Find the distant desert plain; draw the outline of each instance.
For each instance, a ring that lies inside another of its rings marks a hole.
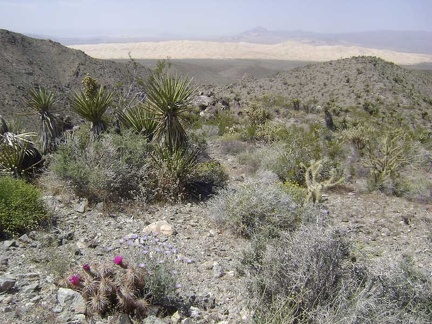
[[[164,59],[168,57],[174,59],[250,59],[273,60],[302,61],[314,61],[319,62],[359,56],[375,56],[400,65],[432,64],[432,55],[394,51],[390,50],[369,48],[357,46],[309,44],[298,41],[288,41],[277,44],[261,44],[242,42],[199,41],[185,40],[174,40],[172,41],[150,42],[122,43],[115,43],[72,45],[67,47],[81,50],[90,56],[103,59],[128,59],[129,55],[135,59]]]

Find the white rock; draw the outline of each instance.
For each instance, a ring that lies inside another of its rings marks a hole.
[[[79,314],[85,314],[86,304],[81,294],[71,289],[65,288],[59,288],[57,298],[60,305],[60,306],[65,307],[69,307],[71,311],[72,311]]]
[[[172,225],[170,225],[167,221],[163,220],[164,221],[158,221],[151,224],[145,227],[142,232],[147,234],[152,233],[156,233],[162,235],[170,236],[174,234],[174,230]]]

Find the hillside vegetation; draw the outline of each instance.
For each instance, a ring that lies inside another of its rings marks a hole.
[[[88,74],[95,77],[108,88],[117,88],[129,85],[132,79],[133,68],[128,65],[105,60],[100,60],[89,57],[81,51],[70,49],[55,42],[48,40],[35,39],[9,31],[0,29],[0,88],[0,114],[8,119],[15,118],[17,113],[22,114],[27,112],[26,107],[22,100],[32,88],[43,87],[57,93],[58,103],[56,107],[59,113],[76,117],[70,110],[70,97],[73,92],[80,89],[82,79]],[[151,71],[139,65],[137,73],[144,78],[148,77]],[[32,126],[31,118],[21,116],[27,125]]]
[[[25,132],[7,118],[0,118],[0,203],[12,207],[0,211],[1,262],[0,267],[0,320],[19,323],[100,321],[184,323],[420,323],[432,322],[432,257],[430,253],[432,218],[430,211],[432,189],[431,74],[408,70],[374,57],[360,57],[313,64],[259,79],[248,76],[226,86],[198,85],[178,74],[168,60],[160,61],[150,73],[131,60],[130,66],[97,61],[53,43],[28,39],[5,31],[2,39],[14,49],[34,48],[35,52],[66,53],[53,69],[38,70],[22,60],[37,60],[25,50],[14,58],[5,51],[9,64],[20,62],[30,72],[12,76],[37,83],[23,94],[23,110],[37,116],[23,125],[38,133]],[[5,116],[19,119],[18,96],[6,104]],[[81,121],[78,126],[66,130],[61,117],[68,112]],[[78,58],[78,73],[71,74],[70,58]],[[58,115],[53,112],[61,102],[66,104]],[[17,85],[4,79],[10,90]],[[83,66],[96,73],[89,76]]]

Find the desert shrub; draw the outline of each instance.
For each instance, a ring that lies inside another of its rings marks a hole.
[[[358,264],[351,252],[351,243],[347,242],[338,231],[333,228],[314,224],[309,224],[291,233],[286,232],[276,239],[262,238],[251,243],[251,248],[245,252],[242,262],[242,271],[250,276],[249,289],[251,296],[251,306],[255,311],[255,322],[260,323],[382,323],[423,323],[430,322],[432,315],[431,292],[431,281],[428,275],[417,268],[409,257],[404,257],[399,264],[393,265],[391,269],[382,269],[379,275],[372,273],[365,264]]]
[[[215,161],[208,161],[206,162],[198,163],[196,167],[191,174],[187,186],[189,194],[192,197],[198,200],[201,200],[209,196],[225,186],[228,179],[228,175],[225,169],[219,162]]]
[[[261,166],[261,164],[263,160],[263,149],[250,149],[248,150],[243,152],[239,154],[238,153],[237,159],[238,163],[246,167],[248,171],[248,172],[252,174],[257,172]]]
[[[227,154],[235,155],[245,151],[247,149],[248,145],[248,144],[241,140],[240,139],[240,135],[235,133],[229,133],[231,134],[226,134],[221,137],[219,141],[220,148],[222,153]]]
[[[222,110],[214,115],[214,118],[208,121],[208,124],[218,126],[219,131],[219,135],[223,135],[229,131],[229,129],[238,124],[238,120],[232,111],[226,110]]]
[[[313,317],[313,311],[320,305],[324,305],[330,302],[338,292],[343,278],[343,265],[348,253],[348,244],[333,231],[324,229],[315,225],[307,225],[292,233],[285,233],[280,237],[268,243],[259,264],[246,264],[253,277],[250,287],[254,302],[253,306],[256,310],[256,318],[258,322],[266,323],[276,316],[290,320],[286,322],[309,322]]]
[[[41,194],[39,190],[32,185],[21,180],[8,177],[0,177],[0,234],[3,233],[10,235],[21,233],[35,228],[39,224],[48,218],[48,213],[41,199]]]
[[[312,160],[317,160],[321,158],[323,154],[323,150],[322,143],[319,138],[310,131],[300,127],[291,127],[286,140],[281,143],[274,144],[274,150],[275,154],[264,158],[263,167],[277,174],[282,181],[289,181],[304,185],[304,170],[301,165],[306,164]]]
[[[282,189],[290,195],[296,203],[300,205],[304,203],[306,200],[307,194],[307,190],[299,185],[299,184],[288,181],[285,181],[282,186]]]
[[[149,169],[148,168],[150,182],[147,184],[149,185],[153,196],[152,199],[158,201],[166,201],[175,202],[184,200],[188,198],[188,187],[192,175],[198,165],[199,151],[190,147],[176,149],[172,151],[164,147],[155,147],[151,153],[151,163]]]
[[[105,133],[100,136],[98,140],[91,140],[86,133],[86,128],[78,131],[59,147],[58,152],[54,154],[50,168],[63,179],[70,182],[77,195],[88,198],[92,201],[117,201],[123,198],[132,198],[146,182],[146,176],[148,144],[144,137],[127,131],[122,135]]]
[[[266,231],[271,236],[275,236],[281,230],[290,230],[295,228],[303,221],[307,218],[311,217],[311,210],[308,208],[303,208],[297,204],[292,197],[281,188],[279,184],[261,182],[255,183],[249,183],[234,191],[226,190],[219,192],[218,196],[213,198],[209,205],[210,209],[209,213],[217,225],[228,228],[233,232],[239,235],[247,237],[251,237],[260,232]]]

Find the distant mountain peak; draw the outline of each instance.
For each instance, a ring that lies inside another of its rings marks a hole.
[[[269,33],[269,30],[264,27],[260,26],[258,26],[256,27],[251,29],[244,32],[243,34],[246,35],[258,35],[265,34]]]

